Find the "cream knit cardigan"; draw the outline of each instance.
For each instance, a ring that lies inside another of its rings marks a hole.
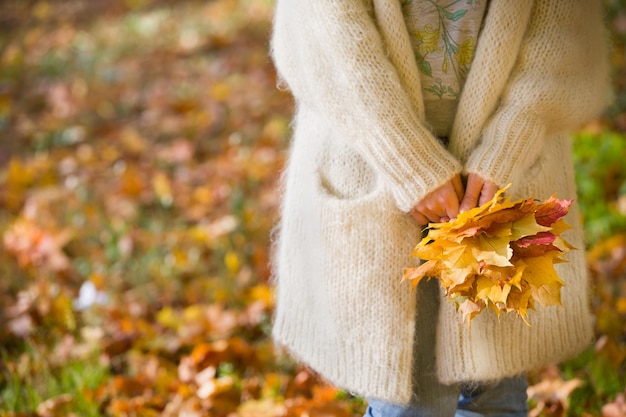
[[[561,199],[576,196],[568,132],[599,113],[606,101],[608,80],[605,42],[600,5],[593,0],[492,0],[460,103],[447,149],[434,137],[425,121],[419,75],[401,10],[401,0],[277,0],[271,51],[280,77],[296,98],[293,144],[284,180],[284,197],[274,265],[277,284],[273,334],[276,341],[331,382],[356,394],[407,404],[412,396],[413,340],[420,335],[420,322],[438,319],[436,347],[438,377],[443,382],[490,380],[517,374],[577,353],[591,341],[592,333],[583,250],[570,252],[568,263],[559,266],[559,274],[567,282],[562,291],[563,307],[538,308],[530,314],[531,328],[512,315],[503,314],[499,321],[490,310],[478,316],[469,328],[451,303],[442,300],[439,316],[416,316],[416,295],[401,278],[403,268],[411,265],[410,253],[420,237],[420,230],[407,212],[418,201],[459,172],[472,172],[501,185],[513,183],[510,193],[514,198],[534,196],[543,199],[556,192]],[[578,248],[584,248],[577,207],[573,207],[567,221],[575,226],[567,237]]]

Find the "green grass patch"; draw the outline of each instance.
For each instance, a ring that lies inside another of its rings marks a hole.
[[[613,131],[587,132],[583,131],[576,135],[574,145],[574,157],[579,198],[588,244],[591,246],[602,239],[626,230],[626,139],[622,133]]]
[[[108,366],[100,363],[97,355],[92,355],[86,358],[70,360],[59,365],[52,363],[53,357],[50,352],[43,352],[35,345],[26,344],[19,358],[11,358],[6,352],[2,352],[2,359],[6,367],[0,375],[0,401],[3,411],[22,413],[32,412],[44,401],[69,393],[67,407],[83,416],[100,416],[99,405],[94,399],[94,391],[104,383],[109,376]]]

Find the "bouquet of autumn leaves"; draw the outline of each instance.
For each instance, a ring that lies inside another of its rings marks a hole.
[[[439,279],[448,299],[453,302],[468,322],[487,307],[493,309],[499,315],[503,312],[514,312],[528,324],[528,309],[534,309],[535,301],[544,306],[561,305],[560,290],[564,284],[555,271],[554,265],[566,261],[561,257],[573,247],[560,235],[570,227],[563,220],[573,200],[559,200],[554,196],[540,203],[532,198],[512,201],[503,196],[508,186],[497,192],[491,201],[481,206],[459,214],[457,218],[445,223],[430,223],[427,234],[415,248],[412,255],[425,261],[420,267],[404,269],[404,280],[412,280],[412,289],[425,277]]]

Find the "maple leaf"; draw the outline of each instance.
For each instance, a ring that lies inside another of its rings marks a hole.
[[[434,274],[435,273],[434,269],[438,267],[438,263],[433,260],[424,263],[417,268],[406,268],[404,272],[404,280],[412,280],[412,287],[415,288],[419,284],[420,280],[430,274]]]
[[[461,311],[464,317],[466,317],[470,320],[482,311],[483,307],[469,299],[465,299],[459,306],[459,311]]]
[[[529,236],[521,238],[514,242],[513,243],[519,247],[527,247],[531,245],[551,245],[555,240],[557,236],[550,232],[539,232],[539,233]]]
[[[560,291],[564,283],[557,275],[554,265],[566,261],[561,257],[573,247],[559,235],[570,227],[563,220],[573,200],[560,200],[553,196],[543,202],[537,202],[532,198],[511,201],[503,196],[508,186],[497,192],[492,200],[485,204],[460,214],[457,218],[444,223],[430,223],[427,234],[414,249],[413,256],[426,261],[418,267],[404,269],[404,280],[412,280],[412,289],[424,278],[434,278],[439,279],[448,299],[456,304],[459,311],[468,322],[486,308],[493,309],[498,316],[503,312],[514,312],[529,326],[528,311],[534,309],[536,300],[543,306],[561,305]]]
[[[538,224],[545,226],[550,226],[559,220],[567,214],[573,200],[558,200],[554,194],[549,199],[544,201],[537,209],[535,213],[535,218]]]
[[[535,245],[519,246],[514,242],[512,242],[511,245],[513,249],[514,257],[517,259],[535,257],[540,256],[550,251],[562,251],[557,246],[550,244],[541,244]]]
[[[18,262],[22,266],[33,266],[46,268],[53,271],[62,271],[67,269],[70,263],[69,259],[63,251],[63,247],[71,240],[72,234],[69,230],[64,230],[60,231],[45,229],[31,219],[21,218],[15,221],[5,232],[3,236],[3,243],[8,252],[14,255]]]
[[[539,225],[533,215],[525,215],[525,216],[514,222],[512,228],[512,240],[518,240],[526,237],[533,236],[537,235],[538,233],[545,232],[551,230],[551,228]]]
[[[503,267],[512,265],[509,260],[512,256],[512,250],[509,244],[510,240],[505,237],[493,237],[491,238],[481,235],[476,237],[476,241],[472,246],[472,252],[476,260],[483,261],[488,265],[501,266]]]
[[[479,276],[476,283],[477,289],[477,298],[487,302],[491,301],[495,304],[501,303],[506,304],[508,295],[511,289],[510,284],[500,284],[485,276]]]
[[[534,298],[544,306],[561,304],[560,295],[560,288],[564,285],[563,281],[559,278],[553,266],[554,260],[559,254],[554,252],[548,252],[542,256],[528,258],[523,262],[526,266],[524,275],[524,279],[530,286],[532,290]]]

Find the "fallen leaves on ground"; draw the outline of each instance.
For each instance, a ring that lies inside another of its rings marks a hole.
[[[32,7],[12,2],[0,5],[0,112],[0,317],[7,325],[0,327],[0,416],[112,415],[153,416],[301,415],[359,415],[363,403],[336,390],[274,350],[269,335],[273,302],[269,268],[270,233],[278,203],[277,182],[284,163],[292,104],[288,95],[276,89],[276,76],[268,58],[267,43],[273,5],[262,0],[183,1],[174,5],[157,0],[94,2],[75,0],[59,3],[39,1]]]
[[[316,376],[275,349],[269,337],[273,300],[269,268],[270,238],[278,204],[277,184],[286,156],[293,99],[277,88],[267,49],[273,4],[264,0],[183,0],[175,3],[160,0],[62,1],[39,0],[34,2],[0,2],[0,307],[0,400],[0,416],[246,416],[362,416],[365,402],[325,384]],[[615,239],[589,255],[594,272],[599,339],[607,340],[575,366],[559,368],[563,381],[575,378],[586,383],[571,394],[587,389],[579,404],[585,411],[620,406],[617,388],[623,358],[626,288],[623,284],[623,242]]]

